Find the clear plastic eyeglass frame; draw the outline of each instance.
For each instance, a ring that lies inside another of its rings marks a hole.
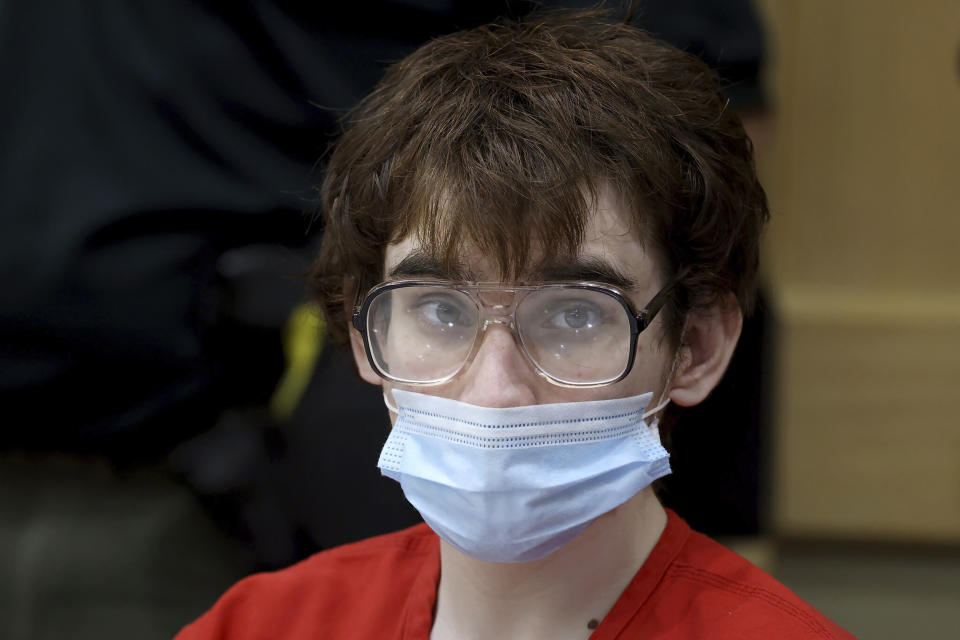
[[[399,383],[422,386],[431,386],[446,383],[458,375],[474,360],[488,327],[499,324],[509,329],[524,356],[537,373],[558,386],[576,388],[598,387],[617,382],[627,376],[635,363],[638,335],[647,328],[669,298],[675,283],[668,284],[657,293],[642,310],[636,312],[622,291],[611,285],[589,282],[562,282],[533,285],[514,285],[499,283],[469,283],[434,280],[399,280],[385,282],[373,287],[353,310],[352,325],[361,334],[368,361],[375,372],[382,378]],[[615,300],[623,310],[629,322],[630,341],[626,363],[619,375],[598,381],[574,382],[560,379],[546,371],[528,349],[517,326],[515,314],[518,306],[528,293],[547,289],[588,290],[598,292]],[[375,359],[370,336],[369,315],[372,304],[378,297],[403,288],[424,286],[448,289],[467,294],[476,306],[478,322],[473,343],[459,367],[441,378],[426,380],[407,379],[389,374]],[[509,294],[510,304],[501,304],[504,294]]]

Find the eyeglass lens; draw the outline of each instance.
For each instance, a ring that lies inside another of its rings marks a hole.
[[[516,308],[515,321],[522,346],[535,365],[552,378],[569,384],[594,384],[614,380],[622,374],[629,362],[630,324],[628,312],[616,298],[597,290],[572,287],[551,287],[525,292]],[[367,335],[372,356],[380,369],[391,378],[412,382],[431,382],[445,379],[456,373],[469,357],[481,327],[480,310],[471,296],[464,292],[442,286],[418,285],[384,290],[370,302],[367,319]]]

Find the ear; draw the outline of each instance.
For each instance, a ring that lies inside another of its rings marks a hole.
[[[364,381],[378,386],[382,385],[382,379],[372,368],[366,354],[362,336],[352,324],[353,308],[352,302],[356,299],[357,282],[350,277],[344,279],[344,307],[349,325],[349,337],[352,353],[359,375]]]
[[[736,298],[732,292],[728,292],[718,303],[709,309],[689,312],[679,354],[679,361],[673,377],[669,398],[676,404],[682,406],[693,406],[703,401],[721,380],[731,358],[742,328],[743,316]]]

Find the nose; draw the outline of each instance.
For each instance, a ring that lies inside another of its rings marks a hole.
[[[509,328],[499,323],[494,323],[487,326],[476,356],[463,375],[463,386],[458,399],[463,402],[485,407],[498,408],[536,404],[536,396],[534,389],[536,374],[520,350]]]

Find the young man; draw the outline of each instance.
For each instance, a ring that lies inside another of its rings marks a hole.
[[[749,142],[704,64],[628,26],[609,22],[599,13],[569,13],[468,31],[434,40],[395,66],[354,113],[330,161],[321,193],[326,233],[313,278],[332,334],[351,344],[362,379],[382,387],[394,427],[379,457],[382,473],[398,481],[427,524],[318,554],[285,571],[249,578],[230,590],[212,610],[181,633],[183,640],[198,638],[846,638],[850,636],[748,562],[697,533],[659,503],[651,484],[670,470],[660,437],[679,408],[702,402],[723,375],[753,297],[760,233],[767,216],[766,198],[755,176]]]

